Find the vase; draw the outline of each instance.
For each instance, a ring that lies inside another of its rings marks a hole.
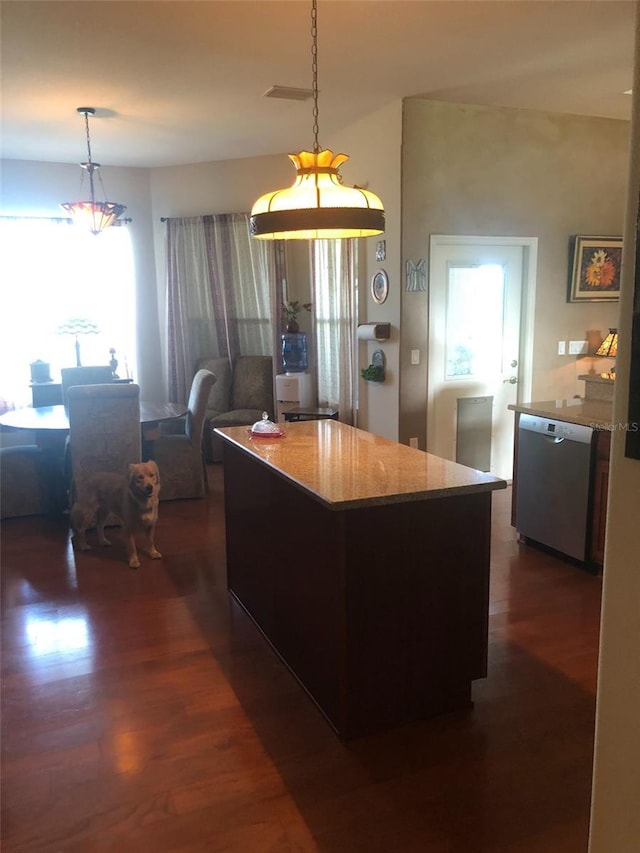
[[[298,322],[294,319],[287,321],[286,328],[286,332],[295,334],[299,332],[299,326]]]

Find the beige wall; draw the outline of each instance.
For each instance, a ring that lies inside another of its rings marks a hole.
[[[577,234],[621,235],[628,169],[628,122],[512,109],[486,107],[407,99],[404,104],[402,242],[403,259],[427,259],[430,234],[457,234],[535,237],[539,239],[536,293],[532,399],[537,400],[559,399],[584,394],[584,384],[576,376],[589,371],[591,360],[557,355],[558,340],[585,340],[588,332],[617,325],[618,303],[566,303],[570,237]],[[419,366],[410,366],[410,349],[419,348],[426,356],[427,336],[427,293],[403,293],[399,440],[418,435],[421,447],[425,448],[427,360],[423,357]]]
[[[640,503],[640,461],[624,457],[625,431],[615,431],[612,436],[612,453],[605,561],[593,787],[590,853],[636,853],[640,845],[640,528],[638,522]],[[614,423],[627,423],[634,276],[632,248],[624,262],[620,312],[620,338],[614,406]],[[640,192],[640,53],[636,51],[631,165],[625,234],[626,245],[633,248]],[[636,30],[636,44],[640,46],[640,10]],[[636,279],[640,277],[640,271],[635,270]]]

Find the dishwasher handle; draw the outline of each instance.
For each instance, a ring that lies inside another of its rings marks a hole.
[[[593,427],[577,423],[556,421],[543,417],[522,413],[519,418],[518,425],[518,431],[523,434],[532,432],[547,438],[553,443],[558,444],[565,439],[571,443],[591,444],[593,439],[594,431]]]
[[[557,436],[545,435],[543,436],[548,443],[557,444],[561,443],[565,441],[565,437]]]

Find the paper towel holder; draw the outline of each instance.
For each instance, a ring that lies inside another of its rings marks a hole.
[[[390,322],[380,322],[378,323],[369,323],[359,324],[357,328],[357,336],[359,340],[385,341],[389,339],[390,336],[391,326]]]

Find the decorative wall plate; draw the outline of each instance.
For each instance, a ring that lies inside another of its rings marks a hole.
[[[384,303],[388,295],[388,288],[389,284],[388,280],[388,276],[385,270],[378,270],[373,276],[371,282],[371,294],[374,301],[378,304]]]
[[[378,367],[385,368],[385,358],[383,350],[375,350],[372,355],[371,362],[374,366]]]

